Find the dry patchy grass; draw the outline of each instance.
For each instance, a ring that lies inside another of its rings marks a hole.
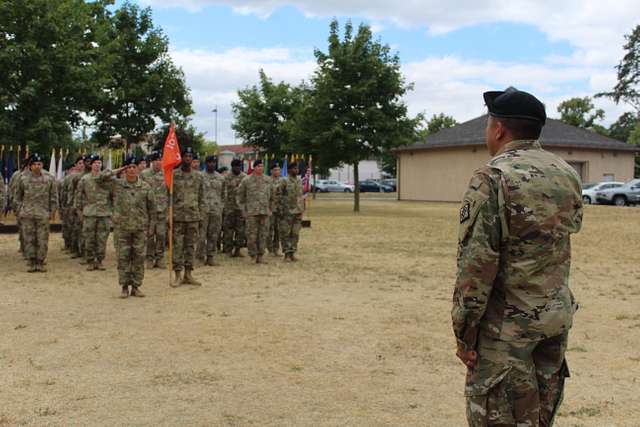
[[[303,231],[300,263],[285,265],[271,258],[268,266],[255,266],[246,259],[224,259],[221,267],[196,270],[206,285],[200,289],[169,289],[166,272],[148,271],[144,287],[147,299],[119,300],[111,242],[106,273],[90,273],[60,253],[60,236],[52,235],[48,274],[28,275],[16,252],[15,236],[0,236],[1,297],[0,324],[0,362],[2,370],[0,393],[0,425],[210,425],[233,426],[332,425],[464,426],[463,367],[455,358],[449,316],[455,266],[457,205],[450,204],[399,203],[384,195],[365,196],[361,215],[351,214],[351,202],[343,196],[322,195],[310,207],[311,228]],[[581,303],[572,334],[568,357],[572,375],[558,422],[560,426],[637,426],[640,422],[640,257],[640,210],[591,206],[586,209],[584,231],[574,239],[573,289]]]

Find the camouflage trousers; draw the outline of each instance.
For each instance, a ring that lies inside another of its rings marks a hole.
[[[48,218],[41,218],[37,219],[29,218],[20,218],[20,228],[24,243],[24,255],[27,260],[31,262],[42,262],[46,259],[48,250],[49,228],[49,222]]]
[[[239,249],[245,245],[246,237],[245,233],[246,223],[245,219],[244,219],[240,210],[226,211],[224,217],[224,222],[223,226],[224,232],[224,252],[228,253],[235,249]]]
[[[68,208],[61,208],[59,212],[60,212],[60,216],[62,227],[62,235],[64,243],[64,248],[67,249],[71,248],[71,239],[70,235],[71,225],[70,216],[70,212]]]
[[[19,249],[23,254],[24,255],[26,259],[24,244],[24,240],[25,242],[22,225],[22,219],[20,218],[16,218],[16,223],[18,230]]]
[[[274,214],[269,218],[269,232],[267,242],[267,248],[269,252],[274,254],[278,252],[280,247],[280,223],[281,216]]]
[[[110,219],[106,217],[85,216],[82,223],[83,229],[82,237],[83,235],[84,255],[86,260],[90,263],[94,262],[94,260],[101,261],[105,258],[107,240],[110,232]]]
[[[138,287],[142,285],[144,274],[145,246],[146,240],[145,230],[128,230],[116,229],[114,232],[114,240],[116,240],[118,277],[120,286],[129,286]]]
[[[264,255],[267,244],[267,237],[269,230],[269,217],[266,215],[255,215],[247,217],[247,244],[249,255],[253,257],[257,255]]]
[[[222,213],[209,213],[204,215],[204,219],[201,223],[200,238],[198,249],[198,255],[200,258],[209,257],[213,257],[217,250],[218,244],[218,240],[222,224]]]
[[[151,260],[161,260],[164,256],[167,239],[167,217],[163,215],[158,215],[158,218],[149,225],[149,237],[147,241],[146,257]]]
[[[281,217],[279,222],[280,238],[284,254],[292,254],[298,251],[297,249],[302,220],[302,214],[296,215],[285,215]]]
[[[496,340],[481,333],[478,343],[478,365],[473,369],[468,370],[465,391],[467,403],[467,418],[470,426],[508,426],[547,427],[552,425],[558,408],[562,402],[565,379],[569,374],[564,356],[566,352],[568,333],[535,342],[509,342]]]
[[[173,258],[172,263],[174,271],[193,270],[195,256],[196,246],[198,242],[199,228],[199,222],[182,222],[174,221],[173,228]]]
[[[72,231],[72,237],[74,244],[73,248],[76,255],[80,256],[84,256],[84,249],[83,226],[83,217],[81,213],[75,212],[73,220]]]

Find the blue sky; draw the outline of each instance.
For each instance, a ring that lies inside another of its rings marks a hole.
[[[233,143],[231,106],[237,90],[255,83],[261,67],[275,80],[296,83],[309,77],[314,67],[313,48],[325,49],[330,19],[337,16],[342,25],[348,18],[356,25],[362,22],[369,24],[380,39],[399,53],[407,80],[415,83],[415,90],[405,98],[411,113],[424,112],[428,115],[444,112],[463,122],[484,112],[481,96],[483,90],[499,89],[512,85],[533,92],[546,103],[549,116],[554,117],[558,102],[573,96],[587,96],[610,88],[615,82],[615,66],[622,55],[623,36],[640,22],[640,14],[632,1],[619,0],[612,3],[584,0],[520,2],[497,0],[458,0],[446,3],[428,0],[413,0],[397,3],[379,0],[329,0],[322,2],[305,0],[138,0],[139,5],[153,8],[154,21],[170,38],[172,58],[184,71],[191,90],[196,112],[192,122],[210,137],[214,136],[212,107],[218,106],[219,139],[222,144]],[[606,124],[613,121],[627,108],[599,99],[596,104],[607,112]]]

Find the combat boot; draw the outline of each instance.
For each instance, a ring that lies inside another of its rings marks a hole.
[[[177,270],[173,273],[175,274],[174,279],[171,283],[171,287],[178,287],[182,285],[183,284],[182,282],[181,271]]]
[[[98,260],[94,265],[94,270],[102,271],[106,271],[106,268],[103,266],[102,261],[103,260]]]
[[[268,264],[268,263],[265,259],[264,261],[263,255],[257,255],[256,258],[256,263],[259,264]]]
[[[292,261],[290,259],[290,254],[286,253],[285,252],[283,260],[284,262],[288,262]]]
[[[218,264],[214,259],[214,257],[207,257],[207,259],[205,265],[210,266],[219,266],[219,262]]]
[[[131,296],[137,297],[141,298],[146,296],[144,294],[137,286],[133,286],[131,290]]]
[[[87,266],[86,270],[88,271],[92,271],[97,270],[96,266],[94,262],[85,262],[84,264],[88,265]]]
[[[122,286],[122,288],[120,298],[122,298],[124,299],[129,297],[129,293],[128,286]]]
[[[151,269],[155,268],[156,264],[156,262],[152,259],[150,258],[146,260],[146,269]]]
[[[166,269],[167,265],[165,258],[164,259],[164,256],[156,260],[155,265],[156,268],[162,269]]]
[[[192,276],[192,271],[190,270],[185,270],[185,274],[183,279],[183,283],[188,284],[194,286],[201,286],[203,285]]]
[[[36,262],[34,260],[30,260],[28,264],[28,268],[29,267],[27,271],[30,273],[33,273],[38,271]]]
[[[36,264],[36,268],[38,272],[43,272],[41,273],[47,272],[47,270],[43,261],[37,261]]]
[[[241,253],[241,249],[239,248],[235,248],[233,252],[233,257],[243,257],[243,255]]]
[[[292,254],[289,254],[289,258],[291,262],[295,262],[299,261],[299,258],[296,257],[294,253],[290,253]]]

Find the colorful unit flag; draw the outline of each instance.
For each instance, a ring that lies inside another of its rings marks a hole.
[[[172,123],[163,149],[162,166],[163,169],[165,182],[168,188],[172,188],[173,176],[173,169],[179,165],[182,161],[180,149],[175,132],[175,124]]]

